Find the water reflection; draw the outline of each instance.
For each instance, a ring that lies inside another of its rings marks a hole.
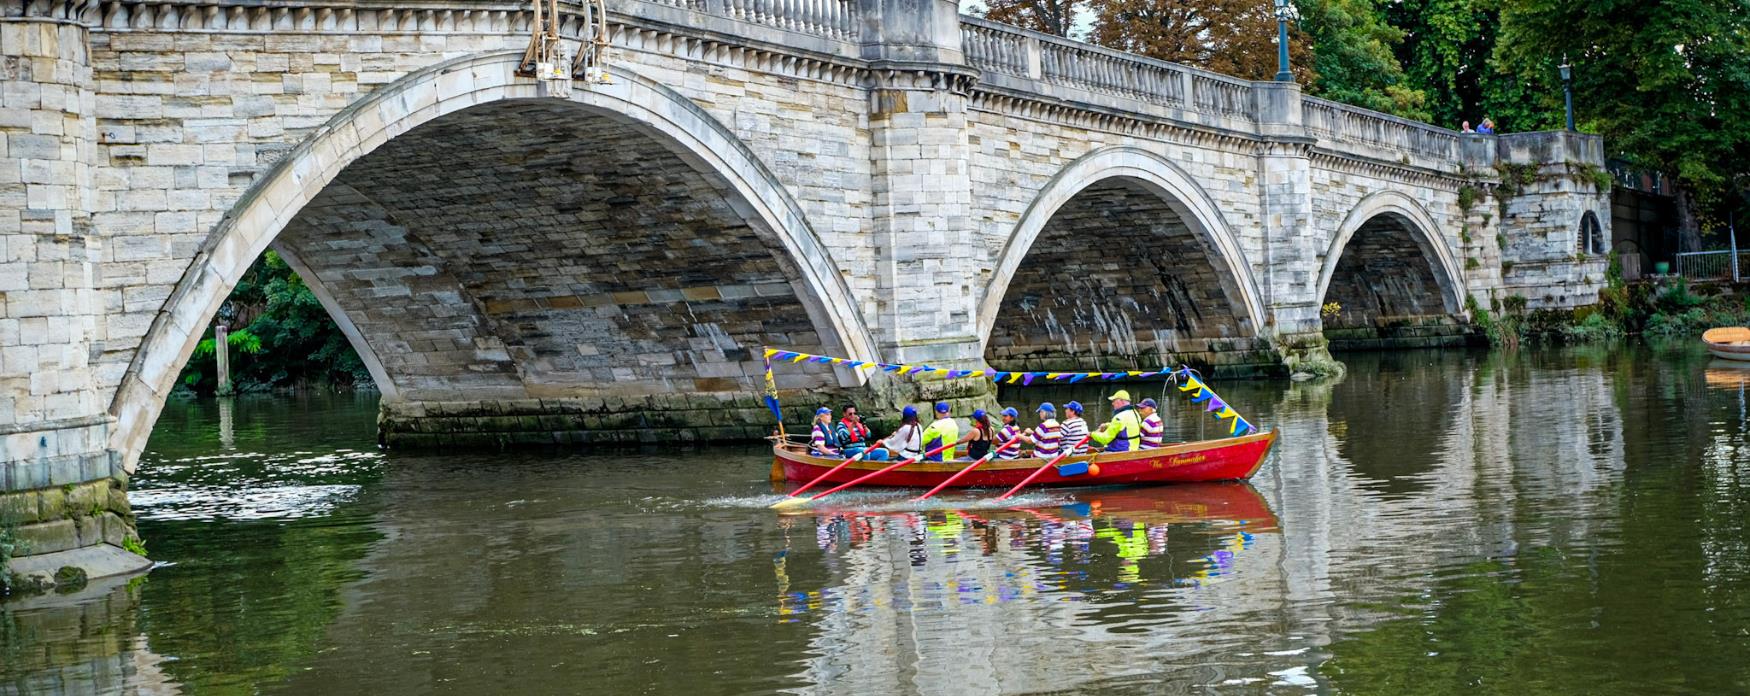
[[[2,611],[0,694],[255,691],[274,693],[805,693],[809,694],[1279,692],[1745,692],[1750,675],[1750,469],[1744,379],[1691,353],[1526,352],[1510,356],[1441,352],[1349,357],[1351,376],[1338,384],[1223,383],[1223,395],[1281,433],[1281,446],[1251,484],[1054,492],[1015,509],[974,506],[896,509],[877,493],[843,508],[782,517],[768,510],[767,457],[758,447],[557,457],[380,453],[371,448],[369,402],[284,405],[238,400],[228,445],[211,404],[171,408],[137,482],[142,529],[164,567],[133,587],[112,587],[68,605],[7,605]],[[1005,392],[1005,400],[1104,402],[1098,388]],[[1164,413],[1181,436],[1208,426],[1201,413],[1171,406]]]

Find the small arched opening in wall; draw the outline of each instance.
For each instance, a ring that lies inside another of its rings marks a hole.
[[[1607,245],[1599,219],[1593,211],[1586,211],[1582,214],[1577,230],[1576,251],[1580,254],[1597,256],[1605,253]]]
[[[401,418],[430,417],[422,403],[481,404],[486,410],[559,419],[499,418],[499,422],[541,423],[542,433],[454,432],[444,440],[589,442],[591,433],[652,426],[698,439],[758,436],[751,428],[710,430],[708,413],[763,388],[762,346],[872,358],[873,343],[835,266],[786,190],[742,143],[698,107],[665,87],[620,69],[610,85],[574,90],[569,99],[539,98],[533,81],[515,77],[516,53],[458,59],[408,76],[341,112],[260,179],[213,233],[147,333],[111,408],[119,423],[113,442],[131,469],[179,371],[243,271],[271,245],[308,281],[382,388],[385,429]],[[780,374],[780,388],[842,388],[858,383],[851,372],[800,366]],[[458,411],[454,423],[480,427],[489,420]],[[655,409],[652,394],[676,395]],[[598,440],[637,441],[634,432]]]
[[[1161,156],[1137,148],[1115,147],[1093,152],[1072,163],[1047,184],[1017,224],[981,302],[980,326],[986,361],[1001,370],[1073,370],[1150,368],[1183,362],[1233,371],[1272,370],[1280,363],[1257,336],[1261,307],[1240,247],[1212,199],[1186,173]]]
[[[1333,349],[1420,347],[1462,341],[1464,332],[1459,317],[1462,311],[1463,277],[1431,216],[1412,198],[1392,191],[1366,197],[1345,219],[1323,260],[1319,284],[1324,332]]]

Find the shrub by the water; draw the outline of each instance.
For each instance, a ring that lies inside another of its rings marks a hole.
[[[229,336],[233,383],[238,392],[279,390],[312,387],[339,388],[375,388],[368,372],[340,330],[302,279],[274,251],[268,251],[252,265],[228,298],[233,329]],[[207,337],[198,344],[179,379],[182,388],[207,395],[217,388],[214,338],[209,327]]]

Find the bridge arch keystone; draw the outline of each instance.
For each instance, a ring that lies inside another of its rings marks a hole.
[[[1043,186],[1021,216],[997,258],[992,276],[985,288],[979,304],[978,331],[981,342],[989,343],[1006,295],[1024,261],[1053,217],[1080,194],[1107,181],[1135,182],[1179,216],[1195,238],[1205,246],[1211,263],[1233,296],[1235,314],[1249,323],[1253,334],[1261,336],[1267,322],[1258,286],[1240,241],[1213,198],[1188,173],[1165,156],[1139,147],[1120,145],[1093,150],[1068,164]]]
[[[209,234],[148,329],[118,387],[109,412],[119,420],[109,443],[131,471],[180,369],[188,359],[218,309],[245,272],[292,221],[350,165],[415,127],[472,107],[508,101],[569,101],[587,112],[646,132],[688,165],[728,185],[727,203],[735,212],[768,228],[796,271],[796,296],[828,347],[857,359],[876,360],[875,344],[844,279],[792,195],[747,145],[695,103],[673,90],[617,65],[610,69],[611,83],[573,90],[568,100],[542,96],[534,81],[514,75],[521,53],[506,52],[457,58],[412,73],[365,96],[334,115],[256,181]],[[390,378],[360,332],[341,317],[342,330],[376,378]],[[335,300],[313,283],[321,303],[333,313]],[[862,377],[847,371],[839,374],[840,383],[847,386]],[[385,381],[384,399],[396,398],[395,384]]]

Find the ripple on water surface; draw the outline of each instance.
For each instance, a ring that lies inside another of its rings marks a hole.
[[[1512,355],[1413,353],[1354,357],[1342,383],[1226,383],[1222,395],[1280,433],[1280,448],[1249,485],[1038,491],[1002,505],[965,492],[914,505],[915,491],[851,490],[803,508],[774,512],[768,453],[757,447],[586,455],[377,452],[369,400],[197,402],[169,407],[130,492],[155,559],[173,564],[73,608],[8,609],[0,690],[44,693],[105,691],[424,694],[549,693],[676,693],[937,694],[1257,692],[1416,693],[1741,693],[1750,681],[1750,475],[1750,400],[1685,357],[1528,351]],[[1100,402],[1098,392],[1048,389],[1004,399]],[[1168,426],[1193,437],[1209,419],[1177,410]]]

